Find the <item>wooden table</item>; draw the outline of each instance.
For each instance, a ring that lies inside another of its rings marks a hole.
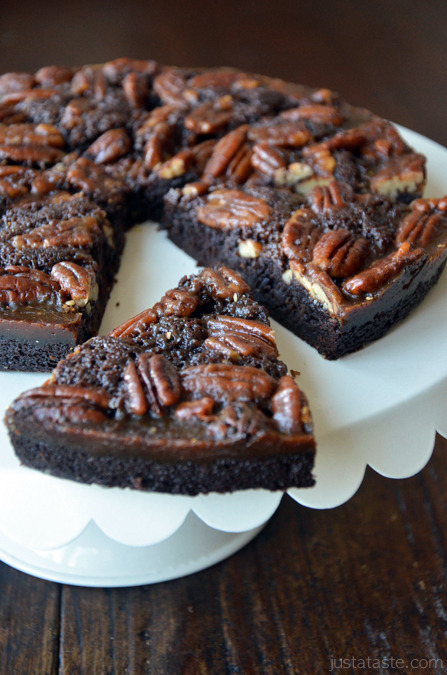
[[[210,569],[182,579],[150,586],[114,590],[71,587],[38,580],[0,563],[0,672],[8,675],[120,673],[190,674],[251,673],[404,672],[447,673],[447,556],[446,441],[438,438],[431,462],[418,476],[405,480],[388,480],[368,470],[360,490],[346,505],[326,512],[299,507],[287,497],[262,533],[240,552]],[[11,3],[0,11],[0,70],[34,70],[49,63],[77,64],[102,61],[125,55],[184,65],[231,65],[288,79],[337,89],[351,102],[363,106],[447,145],[446,100],[447,90],[446,45],[447,3],[443,0],[416,1],[404,0],[322,0],[195,2],[99,2],[93,4]]]

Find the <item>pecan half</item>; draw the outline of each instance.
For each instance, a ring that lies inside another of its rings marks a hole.
[[[228,299],[249,292],[250,287],[239,274],[224,266],[220,266],[218,270],[214,270],[209,268],[204,269],[200,274],[200,278],[209,289],[214,296],[220,299]]]
[[[22,162],[30,166],[35,165],[42,167],[55,163],[63,158],[63,152],[56,148],[43,146],[29,145],[0,145],[0,161]]]
[[[255,169],[268,176],[274,176],[277,171],[286,167],[286,162],[283,155],[279,149],[265,142],[255,144],[251,160],[252,165]]]
[[[348,230],[342,228],[326,232],[314,246],[312,258],[313,262],[332,277],[337,278],[345,278],[353,275],[362,269],[370,252],[370,245],[367,239],[361,238],[357,238]]]
[[[257,143],[262,142],[275,146],[300,148],[313,140],[312,133],[301,123],[285,121],[285,122],[273,124],[265,124],[255,127],[251,127],[248,134],[249,139]]]
[[[343,288],[349,293],[356,296],[364,294],[372,294],[382,289],[388,282],[399,274],[408,266],[426,257],[422,248],[412,249],[411,244],[406,241],[399,246],[398,250],[375,262],[370,267],[343,283]]]
[[[175,132],[175,126],[167,122],[160,122],[155,126],[144,147],[144,163],[151,168],[153,168],[163,161],[171,153],[173,137]]]
[[[186,79],[180,71],[176,69],[168,69],[159,75],[154,79],[153,86],[154,91],[161,99],[164,103],[175,104],[184,100],[183,94],[186,87]]]
[[[422,204],[418,209],[413,203],[413,209],[402,221],[396,235],[396,243],[398,246],[404,242],[407,241],[414,245],[419,245],[423,247],[427,247],[436,241],[440,235],[445,235],[447,228],[447,219],[446,214],[438,212],[433,209],[421,209]],[[420,202],[424,200],[416,200]]]
[[[209,336],[204,344],[209,348],[219,351],[229,348],[244,356],[266,354],[270,356],[277,356],[278,354],[274,332],[269,326],[261,322],[249,319],[244,319],[217,315],[208,320],[207,325]]]
[[[184,122],[185,128],[197,134],[214,134],[226,127],[231,120],[232,116],[232,109],[221,109],[212,102],[206,102],[196,107],[185,117]]]
[[[109,335],[116,338],[120,337],[123,338],[131,336],[133,334],[137,334],[142,332],[151,324],[156,322],[158,317],[154,309],[150,308],[143,311],[125,322],[110,332]]]
[[[207,397],[206,397],[192,401],[184,401],[177,406],[175,410],[175,415],[178,419],[187,421],[197,419],[205,419],[213,413],[214,403],[213,398]]]
[[[204,169],[204,176],[207,177],[215,178],[224,173],[231,161],[245,142],[247,137],[248,125],[243,125],[223,136],[217,143]]]
[[[48,274],[35,269],[31,269],[19,266],[10,266],[0,269],[0,303],[10,306],[38,303],[57,297],[60,290],[59,283],[51,278]]]
[[[96,65],[94,66],[85,66],[76,71],[71,81],[71,91],[76,96],[80,96],[90,91],[96,99],[103,99],[107,92],[107,80],[101,66]]]
[[[321,269],[312,262],[305,264],[291,259],[290,264],[290,268],[296,281],[304,287],[315,301],[321,303],[328,311],[331,315],[337,315],[340,307],[343,303],[344,298],[342,294],[327,272]]]
[[[145,415],[149,408],[149,404],[144,389],[143,384],[141,380],[134,361],[130,361],[127,365],[124,371],[123,376],[127,391],[126,407],[130,413],[140,416]]]
[[[180,380],[176,368],[162,355],[152,355],[144,352],[138,356],[136,363],[132,361],[127,364],[123,374],[123,378],[127,388],[126,407],[130,413],[140,416],[145,415],[150,408],[158,416],[163,416],[163,407],[177,404],[181,394]]]
[[[88,302],[97,300],[98,294],[98,288],[95,274],[90,270],[70,261],[64,261],[54,265],[51,271],[51,278],[57,281],[63,291],[70,295],[71,301],[66,302],[67,305],[73,304],[79,307],[84,307]]]
[[[98,165],[84,157],[81,157],[73,163],[67,173],[67,182],[71,185],[84,191],[88,194],[100,193],[110,195],[119,190],[123,189],[124,185],[120,178],[109,175],[102,165]]]
[[[309,209],[301,208],[292,214],[286,223],[283,230],[281,240],[283,250],[286,256],[291,260],[306,261],[311,260],[313,250],[315,245],[321,236],[321,230],[316,224],[314,220],[314,216]]]
[[[218,402],[244,401],[258,401],[269,398],[273,389],[274,381],[266,372],[252,367],[223,364],[209,364],[207,365],[191,366],[183,369],[180,373],[183,389],[195,398],[201,398],[207,396]]]
[[[229,180],[239,185],[243,184],[249,177],[253,170],[251,159],[253,151],[249,144],[245,142],[229,163],[227,168],[226,175],[228,176]]]
[[[72,68],[63,66],[57,66],[46,66],[39,69],[35,74],[35,79],[42,87],[51,87],[71,81],[74,71]]]
[[[273,418],[281,432],[288,434],[295,434],[303,431],[303,407],[305,400],[300,389],[291,375],[286,375],[280,378],[277,389],[272,397],[271,402]],[[309,423],[309,414],[307,410],[306,418]]]
[[[197,209],[197,216],[200,222],[215,229],[228,230],[235,228],[250,228],[268,218],[270,214],[270,208],[266,202],[261,199],[252,196],[239,190],[233,189],[218,189],[211,193],[207,199],[207,203]]]
[[[344,116],[333,106],[316,103],[312,104],[306,104],[296,108],[290,109],[281,113],[281,117],[286,119],[295,121],[300,120],[309,120],[313,122],[334,126],[341,126],[344,121]]]
[[[165,316],[189,317],[196,309],[199,301],[197,296],[189,291],[177,288],[170,290],[161,298],[160,302],[153,306],[158,317]]]
[[[78,216],[64,220],[54,221],[35,228],[29,232],[15,236],[11,239],[11,243],[14,247],[19,249],[27,247],[33,248],[40,247],[46,248],[57,246],[65,246],[88,247],[92,246],[96,238],[100,236],[101,231],[96,218],[91,216],[77,217]]]
[[[137,362],[137,367],[140,375],[145,385],[148,399],[150,405],[155,412],[160,415],[162,414],[162,407],[174,405],[179,401],[181,394],[181,388],[179,375],[176,369],[168,359],[162,355],[152,355],[145,353],[139,356]]]
[[[11,93],[31,89],[34,84],[34,78],[31,74],[23,72],[9,72],[0,76],[0,96]]]
[[[135,72],[131,72],[125,76],[122,82],[122,86],[125,97],[130,106],[134,108],[143,108],[148,98],[150,91],[148,80],[145,74]]]
[[[20,398],[51,398],[49,397],[76,399],[88,402],[107,411],[111,397],[105,389],[97,387],[85,387],[56,384],[45,384],[40,387],[35,388],[22,393]]]
[[[216,70],[206,71],[192,77],[188,82],[188,87],[196,89],[221,89],[226,90],[230,89],[239,76],[238,72],[233,70],[220,69]]]
[[[9,124],[11,125],[0,124],[0,145],[26,145],[49,146],[57,148],[62,148],[65,144],[64,138],[57,128],[53,125],[47,124],[36,124],[22,123],[20,124]]]
[[[324,214],[347,205],[340,185],[336,180],[332,180],[327,186],[315,186],[310,192],[308,196],[308,202],[313,211],[318,214]]]
[[[125,129],[111,129],[100,136],[93,142],[87,150],[87,153],[92,156],[95,162],[99,164],[104,164],[112,162],[127,154],[131,147],[131,139]]]

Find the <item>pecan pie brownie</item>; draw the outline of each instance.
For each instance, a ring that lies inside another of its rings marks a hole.
[[[315,449],[311,418],[306,398],[281,360],[265,309],[254,300],[244,279],[227,267],[221,266],[181,280],[178,287],[167,292],[157,304],[114,330],[107,337],[95,337],[78,347],[59,363],[46,383],[19,396],[7,411],[6,422],[15,451],[24,464],[54,475],[89,483],[191,495],[213,491],[223,492],[249,488],[283,489],[294,486],[305,487],[313,485],[312,471]]]
[[[5,349],[0,352],[0,368],[47,369],[53,359],[97,330],[119,259],[125,229],[149,217],[160,219],[171,239],[207,266],[222,261],[246,275],[255,296],[278,319],[329,358],[337,358],[381,336],[415,306],[438,279],[446,259],[447,228],[444,199],[421,201],[426,179],[425,158],[408,146],[392,124],[365,110],[351,106],[340,96],[327,89],[306,87],[231,69],[195,69],[168,67],[149,60],[118,59],[105,64],[75,68],[48,66],[34,73],[10,73],[0,76],[0,215],[4,232],[4,260],[0,260],[0,331]],[[96,218],[95,233],[89,228],[89,243],[80,243],[80,218]],[[63,288],[50,260],[56,265],[70,264],[70,284],[65,266]],[[96,215],[72,211],[84,199]],[[86,284],[79,304],[69,285]],[[50,205],[58,204],[54,219],[47,215]],[[70,238],[64,227],[74,229]],[[10,213],[16,214],[10,227]]]

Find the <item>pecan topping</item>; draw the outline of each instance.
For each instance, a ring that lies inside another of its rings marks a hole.
[[[117,327],[108,334],[112,337],[119,338],[117,337],[125,338],[131,336],[132,334],[142,332],[149,325],[157,321],[157,313],[151,308],[143,311],[139,314]]]
[[[212,414],[214,406],[213,398],[205,397],[192,401],[186,401],[179,404],[175,410],[175,416],[181,420],[185,420],[204,419]]]
[[[206,225],[215,229],[228,230],[235,228],[253,227],[256,224],[268,218],[270,214],[270,208],[266,202],[260,199],[247,194],[239,190],[224,189],[220,189],[213,192],[208,196],[207,203],[197,209],[197,215],[199,220]]]
[[[343,288],[349,293],[356,296],[364,294],[372,294],[379,290],[387,283],[398,275],[408,266],[425,257],[424,251],[420,248],[412,250],[410,243],[405,241],[399,247],[397,251],[373,263],[370,267],[343,283]]]
[[[313,249],[321,234],[321,229],[315,225],[313,214],[307,209],[301,208],[293,213],[285,225],[282,235],[282,246],[285,254],[291,260],[298,260],[303,262],[311,259]]]
[[[312,169],[308,164],[301,162],[293,162],[287,166],[278,168],[274,173],[274,182],[276,186],[297,187],[297,184],[311,177],[313,173]]]
[[[22,162],[28,165],[35,165],[42,166],[53,164],[63,158],[63,152],[56,148],[43,146],[27,145],[0,145],[0,161]]]
[[[254,145],[251,161],[253,167],[260,172],[269,176],[274,176],[277,171],[286,167],[286,162],[279,149],[267,143],[263,142],[264,143],[258,143]]]
[[[137,368],[134,362],[130,360],[124,371],[123,378],[127,388],[127,408],[130,413],[141,416],[145,415],[149,407],[141,379],[138,373]]]
[[[225,109],[221,109],[212,102],[206,102],[193,109],[185,118],[184,122],[185,128],[197,134],[214,134],[226,127],[231,120],[232,116],[232,110]]]
[[[136,364],[131,360],[126,367],[123,376],[127,389],[127,408],[130,413],[141,416],[145,415],[149,408],[158,416],[163,416],[163,407],[174,405],[179,401],[181,393],[180,379],[176,369],[163,355],[139,354]]]
[[[72,300],[65,303],[68,305],[73,304],[79,307],[84,307],[89,301],[97,299],[98,289],[94,273],[90,270],[70,261],[65,261],[55,264],[51,271],[51,278],[58,282],[62,290],[69,294]]]
[[[93,142],[86,152],[93,157],[96,163],[101,164],[112,162],[127,154],[131,147],[131,140],[125,129],[112,129],[104,133]]]
[[[231,87],[239,76],[239,72],[235,71],[222,69],[220,70],[206,71],[194,76],[188,82],[188,86],[195,89],[220,89],[227,90],[231,88]]]
[[[330,277],[329,274],[311,262],[304,265],[302,262],[292,260],[290,263],[290,268],[296,281],[302,285],[309,293],[312,298],[326,307],[331,314],[337,314],[339,308],[343,302],[343,295]]]
[[[216,271],[208,268],[203,270],[200,276],[205,285],[209,287],[211,291],[217,298],[224,299],[232,298],[236,295],[241,295],[248,292],[250,288],[240,275],[229,268],[222,266]]]
[[[340,185],[336,180],[332,180],[327,186],[317,186],[312,189],[308,196],[308,200],[313,211],[318,214],[324,214],[330,211],[347,206]]]
[[[356,238],[352,233],[345,229],[341,229],[328,231],[323,235],[315,245],[312,258],[314,263],[332,277],[337,278],[345,278],[353,275],[363,268],[370,251],[370,246],[368,240],[361,238]]]
[[[57,148],[62,148],[65,143],[62,135],[55,126],[48,124],[11,124],[10,125],[0,124],[0,145],[26,145],[49,146]]]
[[[2,106],[10,105],[14,105],[22,101],[43,100],[52,98],[56,93],[54,89],[50,88],[40,89],[29,89],[12,92],[1,97],[1,102]]]
[[[31,89],[34,84],[34,78],[31,74],[22,72],[9,72],[11,73],[6,73],[0,76],[0,96],[11,93]]]
[[[300,123],[290,122],[286,121],[281,124],[274,124],[252,127],[249,131],[248,136],[250,140],[257,142],[264,142],[271,145],[285,147],[292,147],[299,148],[307,144],[312,140],[312,136],[305,126]]]
[[[153,168],[163,161],[166,156],[170,154],[175,127],[167,122],[160,122],[154,127],[152,132],[144,147],[144,163],[151,168]]]
[[[271,402],[273,417],[280,431],[287,434],[295,434],[301,432],[303,428],[302,412],[303,404],[302,395],[301,391],[295,382],[292,376],[286,375],[279,380],[278,386],[272,398]]]
[[[130,72],[123,78],[122,85],[123,91],[127,101],[132,108],[143,108],[150,92],[147,77],[143,74],[134,72]]]
[[[209,160],[205,166],[204,171],[204,176],[207,177],[215,178],[224,173],[231,161],[245,142],[247,137],[248,125],[243,125],[223,136],[216,144]]]
[[[161,405],[166,406],[174,405],[179,401],[181,393],[180,380],[177,370],[171,362],[167,358],[162,355],[157,355],[141,354],[138,359],[138,367],[147,387],[155,392],[157,399]]]
[[[60,290],[60,286],[56,281],[51,279],[49,275],[41,271],[18,266],[10,266],[5,268],[0,268],[0,303],[11,306],[43,302],[56,296]]]
[[[191,366],[183,369],[180,373],[183,388],[194,397],[199,398],[207,396],[218,402],[244,401],[258,401],[269,398],[273,389],[274,381],[267,373],[253,367],[222,364],[209,364],[207,365]]]
[[[66,246],[87,247],[92,246],[95,239],[99,236],[101,231],[97,221],[93,216],[76,217],[78,216],[64,220],[54,221],[35,228],[29,232],[14,236],[11,240],[11,244],[16,248],[32,247],[30,248],[43,247]]]
[[[83,387],[67,385],[51,384],[45,384],[40,387],[37,387],[21,394],[21,398],[35,398],[33,397],[45,398],[54,397],[59,398],[76,399],[90,403],[107,411],[111,397],[104,388]]]
[[[281,112],[281,117],[292,121],[303,120],[310,120],[313,122],[335,126],[341,126],[344,121],[344,116],[333,106],[315,103],[313,104],[302,105],[301,107],[290,109],[282,113]]]
[[[258,258],[261,253],[263,248],[262,244],[252,239],[247,239],[239,242],[238,250],[238,254],[243,258],[254,259]]]
[[[331,149],[328,142],[309,146],[303,149],[303,156],[309,163],[318,176],[332,176],[336,167],[336,161],[331,152]]]
[[[399,156],[390,158],[383,168],[376,173],[370,180],[371,189],[382,194],[391,199],[395,199],[399,195],[403,193],[414,193],[420,191],[425,182],[425,159],[422,155],[408,154],[404,154]]]
[[[179,317],[188,317],[196,310],[198,303],[198,297],[191,292],[177,288],[168,291],[157,304],[153,308],[156,312],[158,316],[169,316],[173,315]]]
[[[88,91],[91,91],[96,99],[103,99],[107,92],[107,81],[101,66],[86,66],[75,72],[71,82],[71,91],[76,96],[80,96],[84,94]]]
[[[72,68],[61,66],[45,66],[38,70],[35,75],[35,80],[44,87],[51,87],[68,82],[72,79],[74,72]]]
[[[447,218],[445,213],[437,211],[430,207],[429,200],[417,200],[413,204],[413,209],[402,221],[396,235],[396,243],[398,246],[406,241],[414,245],[419,245],[423,247],[427,247],[435,241],[441,234],[445,233],[447,226]]]
[[[228,165],[226,173],[231,181],[240,185],[244,183],[249,177],[253,170],[251,159],[254,150],[245,142],[231,160]]]
[[[218,315],[209,319],[207,325],[210,337],[205,341],[205,345],[209,348],[225,352],[229,349],[245,356],[254,355],[266,354],[270,356],[277,356],[278,354],[274,332],[268,325],[258,321]]]
[[[156,61],[148,60],[133,59],[125,57],[121,57],[105,63],[103,67],[103,72],[109,82],[117,84],[129,74],[135,73],[141,75],[154,75],[158,70],[158,65]]]
[[[169,69],[156,77],[153,83],[153,87],[155,92],[165,103],[174,104],[181,102],[183,99],[183,93],[186,87],[186,81],[183,75],[176,69]]]
[[[88,193],[92,194],[98,191],[104,193],[110,194],[123,187],[123,183],[119,178],[115,178],[108,174],[102,166],[98,165],[84,157],[79,158],[81,159],[76,160],[67,172],[67,182],[74,187],[78,188]]]
[[[174,178],[184,175],[191,166],[194,160],[194,154],[192,150],[187,148],[173,156],[157,168],[157,173],[161,178],[171,180]]]

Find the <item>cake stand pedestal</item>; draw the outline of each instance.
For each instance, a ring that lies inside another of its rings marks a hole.
[[[177,531],[164,541],[148,546],[130,546],[122,544],[107,537],[92,521],[75,540],[61,547],[52,549],[32,549],[13,541],[0,531],[0,559],[14,568],[40,578],[56,582],[82,586],[105,587],[127,587],[161,582],[185,576],[209,567],[228,557],[243,547],[259,533],[263,525],[242,533],[230,533],[217,530],[207,525],[191,512]]]

